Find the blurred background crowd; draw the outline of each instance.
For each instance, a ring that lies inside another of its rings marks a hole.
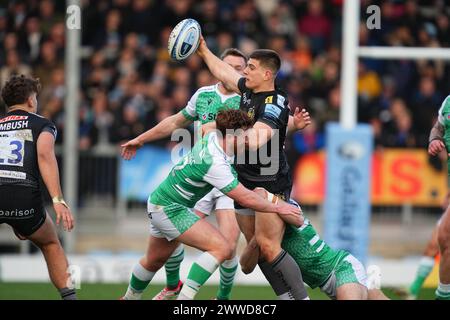
[[[278,81],[289,93],[291,107],[304,106],[313,114],[313,124],[302,133],[292,135],[288,142],[291,158],[323,148],[325,143],[324,128],[327,121],[337,121],[341,104],[340,85],[342,13],[342,0],[201,0],[100,0],[96,1],[82,0],[82,50],[80,126],[79,149],[87,150],[100,145],[114,145],[134,137],[183,108],[196,89],[216,82],[197,55],[182,63],[171,61],[167,52],[167,39],[172,28],[183,18],[192,17],[199,21],[210,48],[217,54],[229,47],[236,47],[248,54],[257,48],[269,48],[277,51],[283,59]],[[380,60],[360,59],[358,71],[358,120],[373,125],[376,147],[424,148],[442,100],[449,94],[446,86],[450,81],[450,66],[440,61]],[[63,140],[64,98],[65,1],[45,0],[0,1],[0,86],[14,73],[28,74],[41,79],[43,90],[39,97],[40,113],[54,121],[59,129],[58,144]],[[359,45],[448,47],[450,40],[449,12],[450,5],[441,0],[419,1],[410,0],[402,1],[390,0],[378,1],[362,0],[359,33]],[[381,30],[369,30],[366,25],[366,9],[371,3],[381,7]],[[162,146],[171,147],[168,139],[157,143]]]

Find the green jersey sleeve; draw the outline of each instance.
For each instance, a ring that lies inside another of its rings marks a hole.
[[[214,157],[214,161],[212,165],[206,174],[203,179],[210,184],[224,193],[227,193],[236,188],[238,184],[238,180],[233,176],[231,169],[231,165],[224,160],[220,161],[222,159],[219,157]]]
[[[186,118],[187,119],[193,121],[198,120],[198,115],[196,107],[198,97],[199,93],[199,91],[198,89],[188,102],[186,106],[181,110],[181,112]]]

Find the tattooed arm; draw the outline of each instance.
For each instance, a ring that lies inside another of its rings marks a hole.
[[[430,155],[435,156],[443,150],[445,149],[444,138],[443,140],[444,132],[444,128],[442,124],[438,121],[436,121],[436,122],[432,129],[431,130],[429,138],[429,142],[428,151]]]

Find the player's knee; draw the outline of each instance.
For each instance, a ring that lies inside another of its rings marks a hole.
[[[251,273],[253,270],[249,267],[244,264],[240,263],[241,267],[241,271],[245,274],[246,274],[246,275]]]
[[[271,261],[278,254],[280,250],[279,246],[278,246],[268,239],[267,238],[257,237],[256,239],[259,247],[260,249],[260,253],[267,261]]]
[[[233,250],[229,244],[228,243],[224,243],[217,247],[213,254],[215,256],[219,263],[221,263],[226,260],[230,260],[233,256]]]
[[[234,256],[234,254],[235,254],[238,242],[238,237],[231,237],[227,239],[228,245],[230,248],[232,252],[232,256]]]

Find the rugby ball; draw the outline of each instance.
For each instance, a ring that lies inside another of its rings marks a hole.
[[[200,40],[201,32],[201,28],[199,24],[196,20],[192,19],[184,19],[175,26],[171,33],[169,37],[168,46],[168,51],[171,58],[178,61],[183,60],[187,58],[191,55],[197,50]]]

